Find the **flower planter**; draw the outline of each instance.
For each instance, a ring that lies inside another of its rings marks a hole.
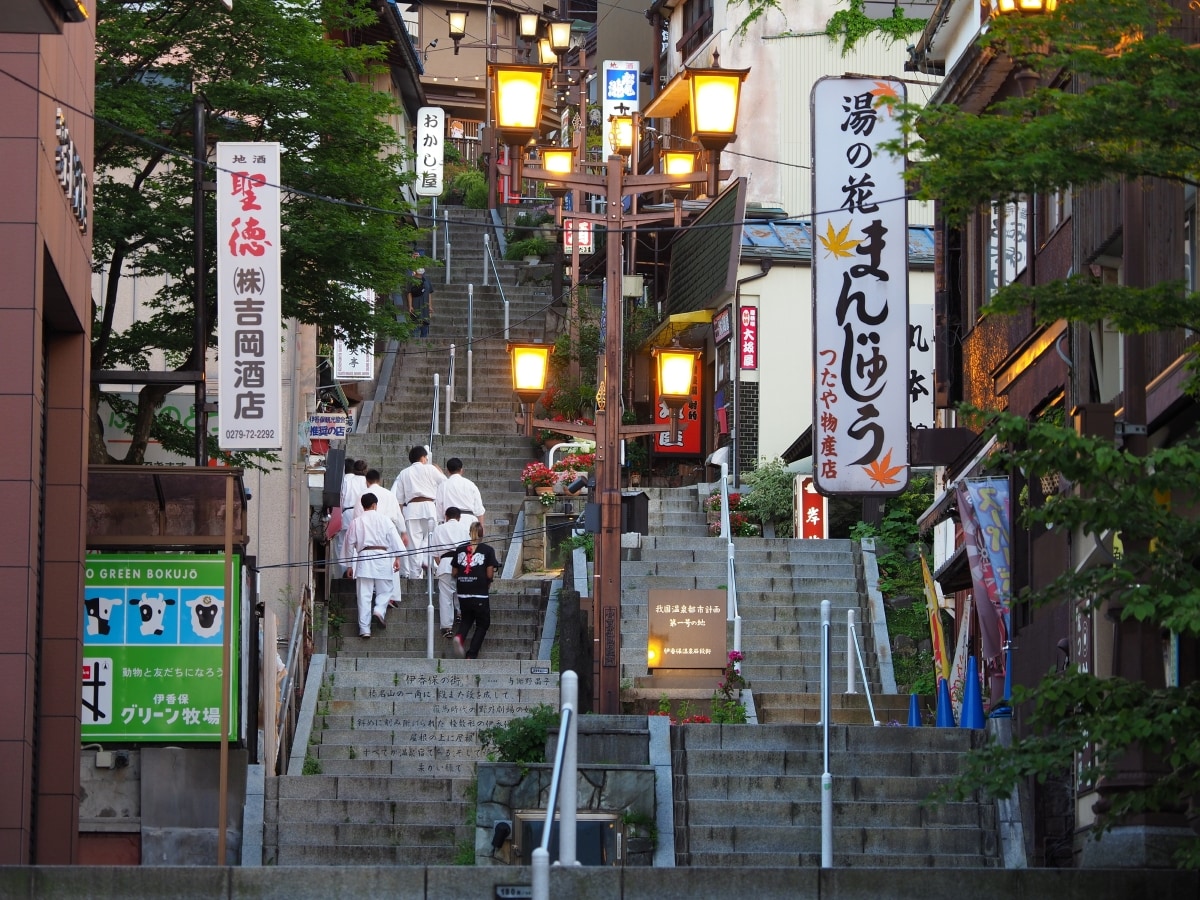
[[[555,494],[555,488],[554,484],[549,486],[539,486],[535,488],[536,495]]]

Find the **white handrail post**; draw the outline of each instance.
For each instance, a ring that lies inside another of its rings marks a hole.
[[[434,659],[434,647],[435,621],[433,596],[434,592],[434,566],[427,560],[427,608],[426,613],[427,623],[427,659]]]
[[[473,402],[473,295],[474,284],[468,284],[468,317],[467,340],[467,403]]]
[[[540,846],[533,850],[532,857],[532,900],[549,900],[549,851]]]
[[[846,657],[846,694],[857,694],[855,679],[855,657],[857,653],[856,636],[856,610],[852,608],[847,610],[847,634]]]
[[[559,804],[559,818],[560,822],[559,845],[560,852],[559,861],[560,865],[576,865],[576,826],[578,793],[577,782],[577,751],[578,717],[574,714],[578,704],[578,675],[573,671],[562,672],[560,686],[563,709],[571,709],[563,758]]]
[[[510,302],[506,295],[502,295],[504,318],[504,333],[506,341],[510,339]]]
[[[821,868],[833,868],[833,817],[832,780],[830,770],[830,733],[831,711],[830,684],[831,614],[831,601],[823,600],[820,605],[822,643],[821,686],[821,717],[823,733],[823,769],[821,785]]]
[[[440,374],[435,372],[433,375],[433,401],[431,431],[431,436],[441,434],[438,427],[439,421],[439,414]]]
[[[450,346],[450,362],[444,408],[444,433],[450,434],[451,430],[451,405],[456,388],[455,359],[456,349],[453,343]]]
[[[489,286],[489,270],[491,259],[490,234],[485,231],[483,235],[484,252],[483,271],[483,286]]]
[[[449,285],[451,276],[451,246],[449,222],[449,210],[443,210],[444,218],[444,257],[445,261],[444,272],[444,283]]]

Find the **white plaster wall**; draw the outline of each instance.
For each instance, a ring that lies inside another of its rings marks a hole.
[[[811,270],[809,266],[777,263],[766,277],[750,283],[743,291],[741,304],[758,306],[759,364],[758,372],[741,372],[742,382],[757,382],[759,386],[759,416],[758,437],[759,457],[769,459],[780,456],[812,422],[813,411],[812,306]],[[933,271],[909,271],[910,304],[931,304],[933,296]],[[757,259],[739,266],[738,278],[744,278],[760,272]]]

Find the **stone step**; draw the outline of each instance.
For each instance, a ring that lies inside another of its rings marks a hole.
[[[783,798],[820,797],[822,774],[761,774],[701,773],[689,772],[687,776],[688,800],[717,800],[753,802]],[[835,800],[840,803],[855,801],[869,804],[882,802],[920,804],[946,785],[941,776],[927,777],[876,775],[851,775],[838,773],[832,779]],[[831,760],[832,768],[839,768],[835,760]]]
[[[847,853],[838,851],[835,841],[833,868],[912,869],[942,869],[995,867],[999,865],[998,860],[976,855],[877,853],[865,858],[860,852]],[[713,852],[696,852],[676,855],[686,859],[681,865],[693,867],[709,867],[726,869],[767,867],[816,869],[822,866],[821,852],[776,852],[768,853],[719,851]]]
[[[450,865],[455,862],[457,852],[456,844],[474,839],[474,828],[463,828],[461,838],[458,828],[448,833],[446,839],[454,842],[447,846],[426,846],[422,847],[336,844],[304,845],[284,844],[274,850],[274,857],[266,856],[267,865],[290,866],[411,866]]]
[[[979,856],[982,866],[984,855],[991,855],[985,845],[985,832],[978,828],[966,828],[842,827],[835,825],[833,831],[834,852],[861,854],[872,858],[871,865],[875,865],[874,854],[930,855],[936,858],[943,854],[961,857]],[[821,853],[821,827],[815,826],[770,826],[760,825],[704,826],[688,828],[688,847],[693,854],[709,852],[776,853]]]
[[[835,827],[845,829],[855,827],[889,829],[995,829],[994,805],[984,807],[972,802],[946,803],[926,806],[910,801],[861,801],[849,794],[849,787],[839,790],[835,777],[833,794]],[[753,826],[819,828],[823,819],[820,785],[808,794],[767,796],[725,799],[701,799],[689,793],[687,805],[689,829],[711,826]]]

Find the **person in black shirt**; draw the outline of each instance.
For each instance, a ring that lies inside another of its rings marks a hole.
[[[461,618],[453,639],[456,654],[469,659],[477,658],[490,624],[489,588],[499,564],[492,546],[482,542],[484,526],[478,521],[471,524],[469,541],[455,549],[452,561],[452,567],[461,614]],[[474,631],[468,647],[467,638],[473,627]]]

